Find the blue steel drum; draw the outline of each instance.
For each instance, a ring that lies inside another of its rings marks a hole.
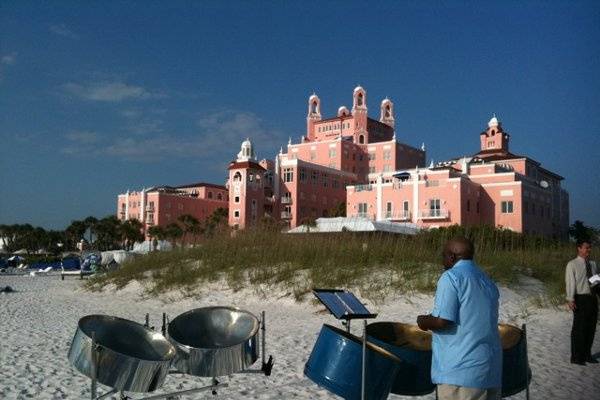
[[[314,382],[345,399],[354,400],[361,400],[362,359],[362,339],[335,327],[325,324],[323,326],[304,369],[304,374]],[[382,400],[387,399],[393,382],[398,371],[400,360],[389,352],[371,343],[367,343],[365,391],[366,399],[371,400]]]
[[[526,332],[514,326],[503,324],[499,324],[499,330],[503,351],[502,391],[502,397],[507,397],[518,393],[527,388],[532,376],[528,363]]]
[[[431,342],[432,338],[430,332],[422,331],[415,325],[392,322],[378,322],[367,325],[367,337],[369,341],[387,350],[401,359],[398,373],[393,383],[391,392],[398,395],[417,396],[428,394],[434,391],[435,387],[431,380],[431,365],[432,359]]]

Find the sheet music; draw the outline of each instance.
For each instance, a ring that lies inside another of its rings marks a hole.
[[[592,286],[598,284],[596,283],[600,283],[600,274],[595,274],[589,278],[589,281]]]

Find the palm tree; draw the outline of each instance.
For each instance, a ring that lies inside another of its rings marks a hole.
[[[199,221],[193,215],[185,214],[178,217],[178,222],[182,225],[183,233],[182,244],[187,242],[187,238],[189,234],[195,235],[201,233],[201,225]],[[194,242],[195,244],[195,239]]]
[[[128,250],[132,249],[135,242],[141,242],[145,240],[143,232],[142,234],[143,225],[140,220],[135,219],[131,219],[122,223],[119,228],[120,230],[122,240],[125,245],[125,249]]]
[[[183,231],[181,227],[176,223],[169,223],[165,228],[165,233],[167,238],[170,239],[171,243],[172,243],[173,247],[175,247],[177,242],[177,239],[181,238],[183,234]]]
[[[102,219],[95,224],[96,243],[98,250],[112,250],[118,248],[121,241],[121,232],[120,228],[121,222],[115,215],[111,215]]]
[[[158,243],[158,240],[165,240],[166,236],[166,232],[164,228],[161,226],[155,225],[150,227],[149,227],[147,232],[150,237],[152,238],[153,250],[157,250],[156,249]]]
[[[86,229],[87,229],[85,221],[75,220],[66,228],[65,232],[67,239],[66,244],[68,249],[75,249],[77,244],[84,236]]]

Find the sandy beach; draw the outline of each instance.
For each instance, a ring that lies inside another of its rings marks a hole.
[[[237,374],[221,379],[230,386],[220,390],[217,399],[334,399],[338,397],[319,387],[303,375],[303,369],[322,324],[341,325],[321,307],[308,300],[299,304],[281,292],[269,293],[265,299],[250,290],[235,293],[218,284],[199,289],[200,295],[194,298],[183,298],[175,293],[156,299],[143,298],[141,286],[133,284],[118,292],[108,290],[101,293],[91,293],[83,290],[79,279],[60,280],[59,275],[45,276],[0,276],[0,286],[10,285],[17,292],[0,295],[0,399],[84,399],[90,397],[89,380],[68,364],[67,353],[79,319],[84,315],[102,313],[143,322],[145,313],[150,313],[151,323],[159,329],[162,312],[166,312],[171,318],[193,308],[214,305],[233,305],[258,314],[264,309],[267,316],[267,352],[275,357],[274,373],[269,377],[257,374]],[[516,324],[527,323],[529,339],[529,356],[533,379],[530,390],[532,399],[593,399],[600,391],[600,364],[581,366],[569,364],[569,344],[572,315],[564,309],[538,308],[529,299],[540,287],[531,280],[516,291],[502,287],[500,321]],[[384,304],[366,304],[370,310],[379,314],[377,321],[414,322],[417,315],[431,310],[433,298],[427,294],[387,299]],[[182,390],[209,383],[208,379],[184,376],[167,378],[163,390]],[[209,392],[185,397],[190,399],[215,398]],[[600,334],[596,334],[593,353],[600,353]],[[391,394],[390,399],[410,398]],[[359,334],[361,329],[357,323],[353,332]],[[433,400],[434,394],[420,398]],[[512,398],[524,398],[523,392]]]

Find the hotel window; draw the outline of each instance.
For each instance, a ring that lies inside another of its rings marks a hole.
[[[479,213],[480,211],[480,205],[479,201],[477,201],[476,206],[476,212]]]
[[[386,218],[392,218],[392,204],[391,202],[387,202],[386,207]]]
[[[313,184],[316,184],[318,181],[318,172],[316,171],[312,171],[311,176],[311,180]]]
[[[390,160],[391,158],[391,150],[384,150],[383,155],[383,159],[386,160]]]
[[[210,190],[208,193],[208,199],[212,199],[213,198],[213,194]]]
[[[363,154],[360,154],[359,157],[359,161],[363,161]]]
[[[368,155],[368,159],[371,160],[375,160],[376,158],[376,153],[374,152],[369,152]]]
[[[347,150],[344,150],[344,157],[345,159],[349,159],[349,154]]]
[[[466,205],[466,211],[469,212],[470,212],[470,200],[467,200]]]
[[[408,218],[409,214],[409,203],[408,201],[404,201],[403,204],[403,217]]]
[[[321,177],[322,179],[322,181],[323,187],[327,187],[328,185],[328,179],[327,174],[325,174],[323,173]]]
[[[222,194],[220,193],[217,194],[217,199],[220,200],[222,200]]]
[[[334,188],[338,188],[339,186],[339,181],[337,179],[333,179],[332,182],[332,187]]]
[[[306,181],[306,172],[304,168],[300,168],[299,171],[299,180],[303,182]]]
[[[235,210],[234,212],[234,216],[235,218],[239,218],[240,214],[239,210]]]
[[[234,202],[237,203],[241,202],[240,201],[240,197],[239,196],[235,196],[234,198]]]
[[[284,168],[283,173],[283,181],[286,182],[293,182],[293,168]]]
[[[390,172],[391,170],[391,166],[387,164],[385,166],[384,164],[383,171],[384,172]]]
[[[502,201],[501,204],[501,212],[504,213],[513,213],[513,201]]]
[[[373,166],[369,166],[369,173],[374,173],[376,172],[376,168]]]
[[[336,149],[329,149],[329,158],[333,158],[336,157]]]
[[[358,212],[359,216],[366,217],[367,215],[367,203],[359,203],[358,206]]]
[[[431,199],[429,202],[430,207],[429,212],[429,216],[436,217],[441,216],[441,212],[440,199]]]
[[[310,160],[315,160],[316,158],[316,151],[311,150],[310,153]]]

